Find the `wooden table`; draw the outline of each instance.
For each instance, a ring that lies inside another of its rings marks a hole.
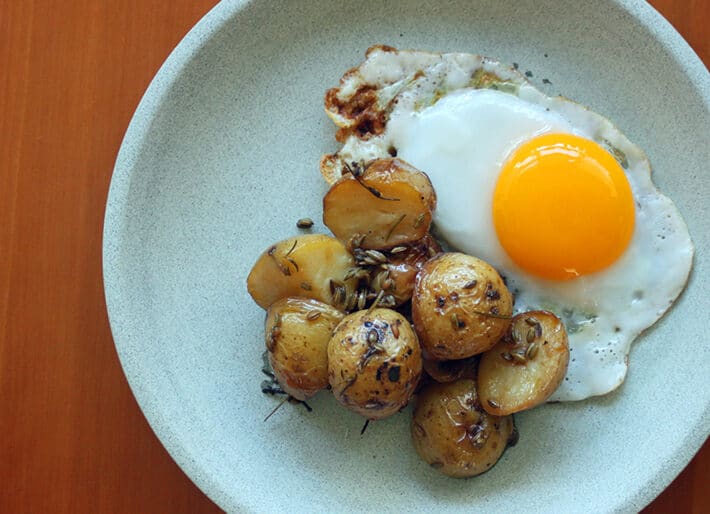
[[[72,0],[65,2],[34,0],[0,0],[0,325],[0,512],[126,512],[206,513],[220,511],[175,465],[149,428],[128,387],[115,352],[105,310],[101,270],[101,242],[104,205],[115,157],[132,113],[157,68],[192,25],[215,4],[214,0]],[[670,487],[648,508],[648,512],[710,512],[710,442],[702,450]],[[653,0],[653,4],[672,22],[706,63],[710,63],[710,40],[706,26],[710,19],[710,0]]]

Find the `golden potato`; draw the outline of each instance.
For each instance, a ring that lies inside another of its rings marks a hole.
[[[487,263],[477,258],[460,253],[443,253],[426,262],[416,278],[412,303],[412,317],[426,358],[436,360],[463,359],[490,349],[502,336],[510,325],[513,301],[512,296],[497,271]]]
[[[265,309],[278,299],[289,297],[305,297],[315,299],[343,309],[346,297],[354,291],[355,280],[344,280],[345,276],[354,265],[354,258],[342,242],[330,236],[319,234],[304,234],[280,242],[269,247],[259,258],[253,267],[247,279],[247,289],[256,303]]]
[[[285,298],[276,301],[268,308],[265,325],[265,336],[268,358],[276,379],[286,393],[300,400],[305,400],[328,385],[327,345],[334,329],[345,315],[331,306],[316,300],[304,298]]]
[[[436,202],[435,193],[427,175],[398,158],[376,159],[364,168],[354,162],[350,172],[333,184],[323,199],[323,221],[337,238],[347,242],[357,239],[362,249],[383,249],[417,241],[423,238],[428,232]]]
[[[381,419],[396,413],[407,404],[415,389],[422,371],[421,351],[416,334],[409,323],[401,314],[389,309],[376,308],[371,311],[360,311],[346,316],[336,328],[328,344],[328,371],[329,381],[336,399],[347,408],[372,420]]]
[[[512,416],[500,417],[489,414],[481,407],[476,392],[475,381],[470,379],[460,379],[450,383],[432,383],[418,393],[411,426],[412,439],[417,452],[423,460],[445,475],[461,478],[474,476],[489,470],[499,459],[508,445],[513,445],[518,440]]]
[[[482,405],[490,414],[505,415],[528,409],[545,402],[557,388],[565,376],[569,360],[569,351],[567,334],[563,324],[554,314],[544,311],[531,311],[514,316],[509,330],[503,339],[491,349],[482,355],[479,366],[477,383]]]

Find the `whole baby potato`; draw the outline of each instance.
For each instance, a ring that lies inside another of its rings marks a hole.
[[[335,397],[343,406],[372,420],[381,419],[396,413],[407,404],[416,387],[422,372],[421,350],[416,334],[407,320],[400,313],[389,309],[377,308],[370,311],[359,311],[346,316],[336,328],[328,344],[328,377]]]
[[[423,460],[445,475],[461,478],[475,476],[492,468],[499,459],[508,445],[513,445],[518,440],[512,416],[500,417],[489,414],[481,407],[476,390],[475,381],[470,379],[460,379],[449,383],[431,383],[418,393],[411,426],[412,439],[417,452]]]
[[[327,345],[334,329],[345,315],[330,305],[313,299],[301,298],[284,298],[273,303],[268,309],[265,324],[265,337],[269,360],[275,377],[285,392],[300,400],[305,400],[328,385]]]
[[[510,324],[513,302],[512,296],[497,271],[483,260],[461,253],[442,253],[426,262],[416,277],[412,302],[412,317],[426,358],[434,360],[446,360],[463,359],[483,352],[491,348],[503,335]]]

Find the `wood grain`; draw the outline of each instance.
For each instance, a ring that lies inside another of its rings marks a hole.
[[[215,0],[74,0],[60,3],[46,0],[0,0],[0,285],[0,513],[47,512],[157,512],[196,513],[219,512],[172,461],[146,423],[126,383],[113,346],[105,310],[101,272],[101,240],[104,204],[115,157],[127,124],[143,92],[164,59],[194,23],[215,4]],[[646,511],[651,512],[710,512],[710,447],[709,443],[672,484]],[[654,4],[687,39],[706,64],[710,61],[710,43],[705,26],[710,19],[710,0],[654,0]]]

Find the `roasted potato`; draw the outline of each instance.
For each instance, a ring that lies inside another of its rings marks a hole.
[[[442,251],[437,241],[428,233],[424,238],[411,245],[402,245],[394,248],[384,253],[388,261],[370,269],[370,285],[375,293],[382,289],[392,299],[392,306],[398,306],[404,304],[412,298],[415,278],[417,273],[428,259]]]
[[[345,275],[354,265],[354,258],[342,242],[330,236],[319,234],[305,234],[282,241],[269,247],[259,258],[253,267],[247,279],[247,289],[256,303],[265,309],[278,299],[289,297],[309,297],[343,309],[346,297],[354,291],[355,285],[354,280],[344,280]]]
[[[436,203],[435,193],[427,175],[398,158],[377,159],[363,168],[355,162],[350,172],[333,184],[323,199],[323,221],[337,238],[347,242],[357,239],[359,248],[368,249],[383,249],[418,241],[428,233]]]
[[[461,478],[474,476],[489,470],[499,459],[508,445],[516,444],[517,436],[512,416],[502,417],[494,416],[486,412],[481,406],[476,392],[475,381],[470,379],[460,379],[450,383],[432,383],[418,393],[411,426],[412,439],[417,452],[423,460],[445,475]]]
[[[370,311],[360,311],[346,316],[336,328],[328,344],[328,372],[329,382],[336,399],[347,408],[371,420],[382,419],[395,413],[407,404],[415,389],[422,371],[421,351],[416,334],[407,320],[394,310],[377,308]]]
[[[509,330],[497,345],[482,355],[479,366],[477,383],[482,405],[490,414],[505,415],[528,409],[545,402],[557,388],[566,374],[569,358],[568,338],[564,325],[554,314],[544,311],[534,311],[515,315]]]
[[[416,277],[412,305],[412,317],[426,358],[436,360],[463,359],[483,352],[493,347],[509,327],[513,303],[512,296],[497,271],[487,263],[477,258],[460,253],[443,253],[426,262]]]
[[[265,339],[269,361],[275,377],[285,392],[300,400],[305,400],[328,385],[327,345],[334,329],[345,315],[331,306],[317,300],[304,298],[285,298],[276,301],[268,308],[265,325]]]

